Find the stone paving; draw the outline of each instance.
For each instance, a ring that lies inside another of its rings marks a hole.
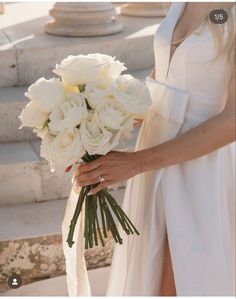
[[[16,290],[9,290],[1,294],[3,296],[68,296],[66,276],[60,276],[54,278],[46,279],[23,286]],[[88,274],[91,287],[92,296],[104,296],[106,289],[109,275],[110,271],[110,267],[103,267],[105,268],[100,268],[88,271]]]

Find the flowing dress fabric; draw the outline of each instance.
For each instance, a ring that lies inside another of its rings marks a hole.
[[[182,164],[155,171],[144,173],[129,180],[124,200],[123,207],[140,232],[140,236],[127,236],[123,234],[124,245],[115,247],[108,286],[106,295],[144,295],[149,296],[160,295],[160,289],[164,255],[164,236],[167,229],[177,294],[179,296],[235,295],[234,252],[235,199],[234,192],[234,144],[230,144],[209,154]],[[173,3],[167,15],[156,32],[154,44],[156,79],[147,78],[146,83],[149,88],[153,102],[147,112],[137,140],[136,150],[148,148],[171,139],[202,123],[211,117],[222,111],[227,99],[227,90],[231,73],[231,67],[225,55],[215,61],[211,61],[216,55],[215,46],[211,31],[206,27],[200,35],[192,34],[179,45],[174,54],[169,65],[170,43],[175,26],[184,8],[185,3]]]
[[[235,259],[235,198],[234,189],[235,173],[234,168],[235,142],[199,158],[180,164],[139,174],[128,181],[122,207],[141,234],[126,236],[119,225],[119,230],[123,240],[123,245],[116,244],[114,251],[108,285],[106,292],[106,296],[159,296],[164,260],[164,242],[167,231],[177,294],[179,296],[221,296],[235,295]],[[145,114],[136,145],[136,150],[149,148],[172,139],[197,126],[222,111],[227,100],[228,86],[232,71],[232,68],[225,54],[214,60],[216,53],[214,40],[210,30],[207,26],[201,34],[192,33],[179,45],[169,63],[170,53],[170,43],[175,26],[185,6],[185,2],[173,2],[166,17],[157,29],[154,42],[156,76],[154,80],[149,76],[146,80],[153,102]],[[79,266],[72,261],[79,259],[84,261],[82,248],[73,255],[68,247],[64,246],[67,263],[68,287],[71,295],[91,294],[85,265],[80,261]],[[71,196],[68,200],[67,210],[63,223],[64,230],[69,224],[69,215]],[[82,237],[78,237],[75,243],[82,244]],[[223,37],[227,36],[226,29]]]

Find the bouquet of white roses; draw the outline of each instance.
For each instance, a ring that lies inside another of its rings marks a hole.
[[[107,153],[130,136],[133,126],[134,118],[143,113],[151,102],[147,87],[138,80],[129,75],[121,75],[122,71],[126,69],[123,63],[110,56],[98,53],[85,55],[70,56],[57,65],[54,71],[61,78],[53,78],[48,80],[41,78],[31,85],[25,94],[30,100],[19,117],[22,123],[21,128],[25,126],[34,128],[34,132],[42,139],[41,146],[41,156],[48,160],[52,172],[57,168],[64,169],[71,165],[75,167],[77,163],[82,161],[88,163]],[[93,186],[87,186],[81,188],[75,212],[71,222],[67,243],[71,248],[73,244],[73,236],[76,223],[82,209],[85,205],[85,228],[84,232],[85,248],[92,247],[94,243],[98,245],[97,232],[104,247],[104,240],[107,236],[107,230],[110,230],[116,242],[123,244],[111,212],[112,211],[126,233],[139,233],[123,210],[106,188],[94,195],[87,195]],[[100,209],[102,230],[101,231],[97,213],[98,208]]]

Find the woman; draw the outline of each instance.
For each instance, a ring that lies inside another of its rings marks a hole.
[[[231,3],[188,3],[174,2],[171,6],[166,17],[157,30],[154,43],[155,61],[155,71],[146,80],[153,102],[145,115],[139,134],[134,153],[112,152],[91,163],[80,166],[76,177],[77,185],[82,186],[99,183],[99,176],[106,180],[90,191],[95,193],[112,184],[128,179],[123,208],[141,234],[128,236],[123,233],[124,244],[115,246],[107,291],[106,295],[141,295],[148,296],[169,295],[188,296],[235,295],[234,284],[234,222],[235,218],[234,203],[234,164],[233,160],[235,133],[234,84],[235,80],[234,69],[235,5]],[[226,24],[217,25],[209,22],[209,15],[212,10],[222,8],[229,14]]]

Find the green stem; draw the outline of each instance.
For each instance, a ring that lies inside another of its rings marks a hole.
[[[106,188],[95,195],[89,196],[87,195],[89,191],[97,185],[97,184],[89,186],[82,187],[79,195],[78,200],[75,211],[70,224],[68,236],[67,241],[69,247],[72,247],[74,242],[73,239],[74,232],[77,221],[82,209],[83,203],[85,206],[84,233],[85,243],[85,249],[92,248],[94,244],[98,246],[98,242],[97,233],[98,233],[103,247],[105,245],[103,238],[107,238],[107,230],[110,230],[115,241],[122,244],[122,239],[117,228],[115,221],[114,222],[112,211],[126,233],[126,234],[135,233],[139,235],[139,233],[128,217],[114,198],[107,190]],[[100,155],[90,155],[86,152],[82,159],[86,163],[96,160]],[[102,224],[103,236],[100,229],[97,212],[98,204],[100,211]]]
[[[132,234],[132,228],[131,231],[129,230],[130,226],[128,224],[126,220],[123,216],[123,215],[118,212],[120,212],[118,208],[117,210],[117,205],[115,204],[116,202],[114,204],[113,198],[112,196],[108,196],[106,193],[106,197],[109,204],[112,210],[116,216],[119,222],[124,230],[127,234],[130,234],[130,231]],[[108,194],[110,195],[109,192]],[[128,229],[127,227],[128,225]]]
[[[82,209],[82,207],[84,200],[84,188],[82,188],[80,192],[80,193],[76,207],[74,214],[72,218],[67,239],[67,244],[68,242],[69,247],[72,247],[74,243],[73,238],[75,227],[79,216]]]
[[[89,223],[88,208],[88,201],[86,197],[85,202],[85,229],[84,233],[85,241],[85,249],[88,249],[89,242],[88,238],[89,240],[89,236],[88,232],[89,228]]]
[[[127,221],[132,227],[137,235],[141,235],[140,234],[133,224],[124,211],[120,206],[110,194],[107,190],[104,190],[105,194],[113,198],[113,200],[115,203],[118,210],[120,211]]]
[[[89,247],[92,248],[93,246],[93,241],[92,226],[93,222],[92,219],[93,213],[92,200],[93,200],[91,196],[87,196],[86,199],[88,201],[89,213]]]
[[[92,217],[93,225],[93,229],[94,239],[95,245],[98,245],[97,235],[96,224],[97,207],[97,195],[94,195],[92,199],[93,205],[93,219]]]
[[[98,198],[100,210],[101,217],[102,221],[103,233],[104,237],[107,238],[106,225],[105,223],[104,210],[102,199],[100,193],[100,191],[98,197]]]
[[[115,223],[109,208],[106,202],[106,199],[103,193],[102,192],[102,197],[105,211],[106,217],[108,221],[107,222],[111,231],[112,234],[116,242],[120,242],[118,243],[122,244],[122,238],[120,236]]]

